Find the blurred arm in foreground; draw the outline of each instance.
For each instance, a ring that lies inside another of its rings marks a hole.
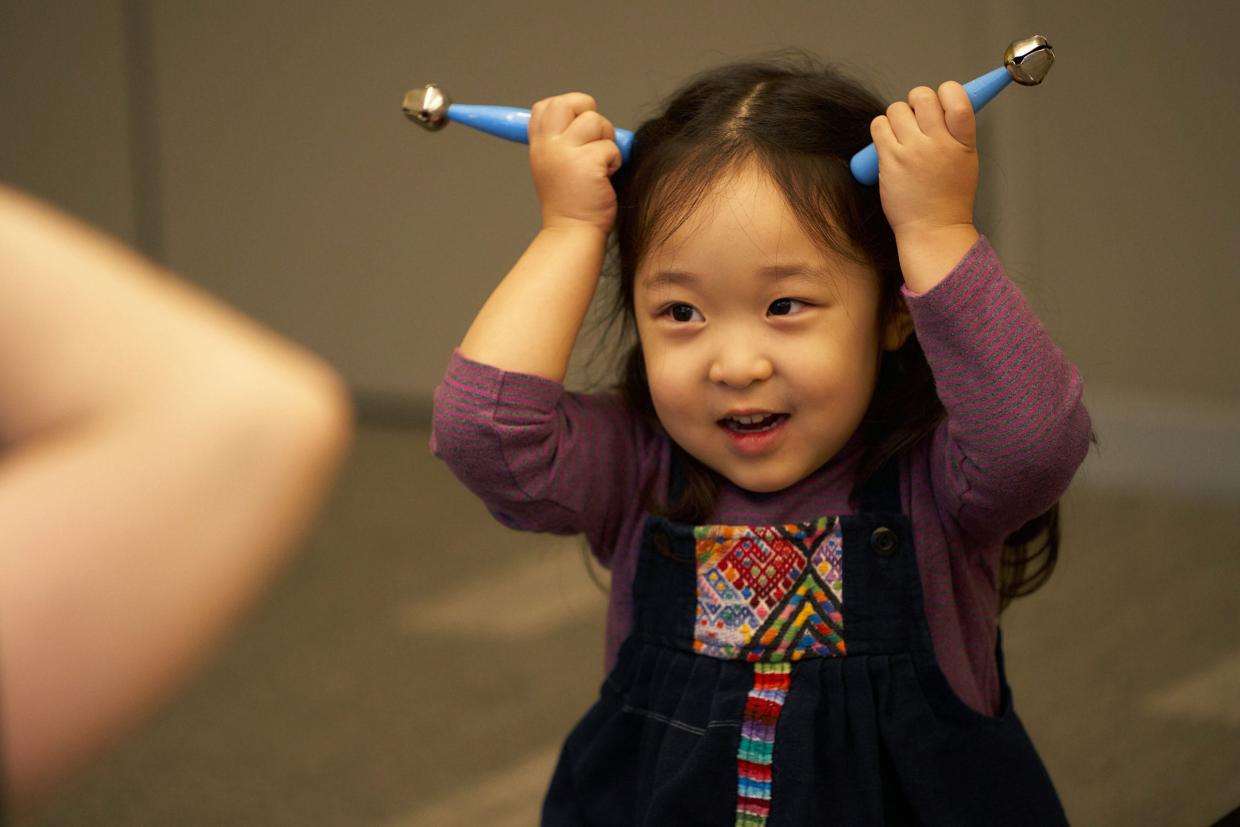
[[[136,255],[118,243],[33,199],[0,185],[0,775],[9,805],[21,809],[144,716],[203,660],[207,648],[254,598],[310,524],[346,452],[352,416],[343,383],[323,362]]]

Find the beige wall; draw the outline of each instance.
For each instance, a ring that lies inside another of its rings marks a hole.
[[[883,47],[878,13],[839,15],[817,7],[777,20],[760,4],[735,4],[735,14],[710,13],[706,4],[629,4],[623,17],[591,3],[539,3],[536,18],[521,4],[377,3],[352,11],[352,4],[225,3],[156,5],[155,22],[167,254],[171,262],[332,356],[360,389],[418,396],[428,394],[475,310],[536,230],[537,211],[523,148],[455,129],[432,137],[405,120],[398,107],[406,89],[435,79],[460,101],[527,105],[540,96],[573,88],[590,90],[618,123],[635,124],[642,112],[692,72],[732,56],[818,38],[789,38],[795,31],[834,31],[823,51],[860,63]],[[937,37],[948,39],[947,54],[963,53],[964,35],[942,20],[925,20]],[[1002,45],[984,55],[995,62]],[[692,30],[692,47],[681,47]]]
[[[537,211],[522,149],[457,128],[429,136],[404,120],[398,106],[405,89],[435,79],[460,101],[521,105],[567,88],[591,91],[616,123],[633,125],[688,74],[727,59],[794,45],[853,66],[887,95],[919,83],[972,77],[998,64],[1007,41],[1039,31],[1051,38],[1060,59],[1044,87],[1006,91],[982,116],[983,188],[978,211],[1013,274],[1028,292],[1059,341],[1084,370],[1109,465],[1120,482],[1191,468],[1188,486],[1240,486],[1240,337],[1232,320],[1240,303],[1238,235],[1227,228],[1238,188],[1236,93],[1224,63],[1240,14],[1221,2],[1182,16],[1153,0],[1128,5],[1123,18],[1066,0],[1028,3],[937,3],[931,12],[910,4],[840,2],[540,4],[482,3],[112,3],[60,3],[3,11],[0,173],[146,246],[207,287],[331,358],[361,392],[424,401],[474,311],[535,230]],[[1152,439],[1168,452],[1161,460],[1145,449]]]
[[[78,4],[62,1],[36,4],[0,3],[0,180],[25,187],[128,240],[137,240],[137,223],[133,167],[131,163],[131,103],[128,91],[125,16],[120,2]]]

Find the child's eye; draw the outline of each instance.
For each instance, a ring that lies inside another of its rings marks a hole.
[[[684,323],[704,320],[699,311],[691,305],[679,303],[667,306],[662,312],[676,322]]]
[[[768,309],[768,315],[779,316],[790,315],[799,311],[805,307],[807,303],[791,298],[780,298],[771,303]]]

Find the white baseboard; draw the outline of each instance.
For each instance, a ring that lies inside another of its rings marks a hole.
[[[1107,389],[1088,389],[1086,399],[1098,441],[1079,472],[1075,484],[1088,486],[1240,503],[1240,401],[1233,402]]]

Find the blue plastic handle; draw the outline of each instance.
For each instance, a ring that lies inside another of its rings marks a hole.
[[[1006,67],[999,67],[964,84],[964,88],[975,112],[979,111],[1010,83],[1012,78]],[[875,144],[871,143],[854,155],[850,161],[850,168],[855,179],[863,185],[871,186],[877,183],[879,175],[877,150]]]
[[[446,115],[449,120],[466,125],[486,133],[515,142],[528,143],[528,126],[531,112],[527,109],[503,106],[460,104],[453,104],[448,107]],[[634,133],[629,130],[616,128],[615,142],[620,150],[623,163],[628,163],[630,156]]]

